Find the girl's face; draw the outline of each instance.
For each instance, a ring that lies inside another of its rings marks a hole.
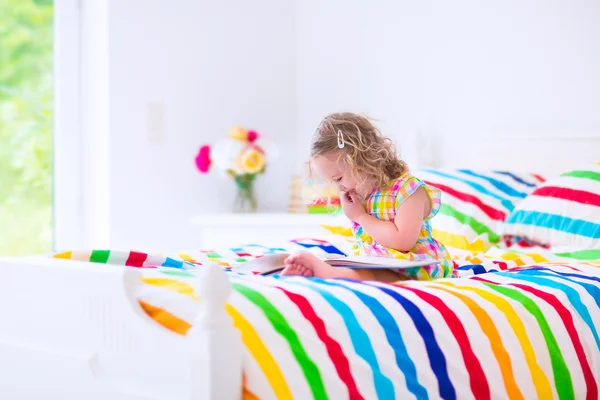
[[[346,191],[357,190],[358,182],[352,177],[349,169],[340,164],[335,156],[318,156],[313,159],[313,164],[317,173],[321,178],[334,183],[339,191]]]

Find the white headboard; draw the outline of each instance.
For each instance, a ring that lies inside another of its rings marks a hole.
[[[503,133],[474,137],[468,137],[452,140],[448,137],[416,140],[419,156],[419,167],[443,167],[479,169],[495,169],[537,173],[547,176],[556,174],[591,163],[600,161],[600,132],[592,134],[509,134]]]

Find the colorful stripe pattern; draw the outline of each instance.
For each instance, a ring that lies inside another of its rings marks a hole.
[[[139,268],[157,268],[163,270],[167,273],[186,276],[185,270],[195,268],[208,263],[217,264],[228,270],[235,269],[235,267],[266,255],[285,253],[291,254],[306,251],[317,255],[332,254],[343,256],[351,253],[351,245],[347,244],[346,249],[341,249],[325,240],[315,239],[295,239],[288,241],[282,241],[280,246],[276,247],[257,244],[250,244],[228,248],[211,250],[191,251],[174,254],[156,254],[137,251],[113,250],[89,250],[67,251],[54,254],[53,258],[67,259],[105,264],[121,265]]]
[[[594,164],[585,168],[568,172],[549,180],[535,190],[515,208],[514,212],[507,218],[504,228],[504,233],[509,241],[524,241],[553,248],[563,246],[581,249],[596,249],[600,252],[600,165]],[[597,258],[597,253],[590,253],[590,259]]]
[[[584,262],[589,265],[596,266],[600,266],[600,249],[577,250],[569,247],[555,248],[550,249],[516,243],[509,248],[499,245],[492,248],[485,252],[478,252],[456,251],[453,257],[456,267],[455,272],[457,276],[464,277],[479,273],[489,272],[504,271],[539,263],[561,264],[578,263]]]
[[[395,285],[334,280],[230,275],[234,292],[227,309],[246,346],[244,398],[362,399],[375,398],[515,398],[597,399],[600,372],[600,261],[569,262],[548,254],[506,252],[497,247],[494,252],[472,256],[456,263],[461,278],[424,282],[407,282]],[[57,257],[141,268],[143,279],[135,294],[141,307],[158,323],[178,334],[185,334],[193,323],[198,299],[189,280],[195,279],[203,261],[219,260],[226,269],[239,257],[250,258],[290,249],[288,243],[276,248],[253,245],[230,249],[229,253],[212,251],[175,255],[168,257],[136,252],[109,251],[65,252]],[[299,240],[291,244],[309,251],[340,252],[338,248],[322,240]]]
[[[519,174],[503,171],[480,171],[460,169],[427,169],[416,171],[415,175],[427,183],[438,188],[442,191],[442,205],[438,214],[432,221],[432,225],[434,237],[450,249],[454,249],[474,251],[484,251],[501,240],[500,234],[502,225],[505,219],[522,200],[541,183],[543,178],[533,174]]]
[[[127,266],[141,268],[155,268],[162,267],[180,269],[192,268],[195,266],[193,262],[184,258],[172,257],[161,255],[149,254],[144,252],[134,251],[104,250],[91,250],[87,251],[68,251],[55,254],[54,258],[68,259],[80,261],[86,261],[98,263],[122,265]]]
[[[245,371],[247,395],[262,398],[340,399],[403,398],[487,399],[498,398],[525,399],[535,398],[599,399],[600,363],[600,269],[584,262],[568,265],[541,264],[513,270],[481,274],[468,278],[446,279],[432,282],[414,281],[394,285],[351,281],[230,275],[234,290],[227,309],[245,344]],[[145,269],[143,282],[137,294],[138,300],[151,317],[172,331],[183,334],[190,328],[197,311],[197,300],[189,281],[198,270],[192,270],[189,277],[166,277],[157,269]]]

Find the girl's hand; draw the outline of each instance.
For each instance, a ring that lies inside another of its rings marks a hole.
[[[350,191],[341,193],[341,205],[344,213],[351,221],[355,222],[364,214],[366,214],[366,212],[358,197],[354,191]]]

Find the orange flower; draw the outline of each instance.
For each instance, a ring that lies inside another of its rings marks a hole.
[[[243,128],[238,126],[233,126],[235,127],[230,128],[228,132],[228,136],[233,139],[236,140],[244,142],[248,140],[248,131]]]
[[[265,164],[265,159],[263,154],[255,148],[249,148],[243,152],[240,158],[240,162],[243,169],[246,173],[252,174],[259,173],[264,168]]]

